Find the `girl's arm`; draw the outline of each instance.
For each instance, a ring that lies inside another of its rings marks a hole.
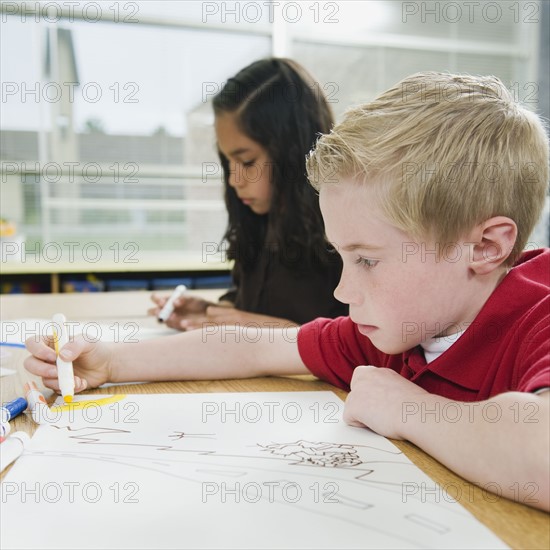
[[[222,305],[212,305],[207,307],[205,316],[201,318],[189,318],[182,321],[180,327],[181,329],[188,330],[203,328],[209,324],[232,325],[246,326],[250,332],[253,328],[264,329],[271,329],[278,328],[283,329],[300,326],[291,320],[271,316],[243,311],[231,306],[231,304],[226,303]]]

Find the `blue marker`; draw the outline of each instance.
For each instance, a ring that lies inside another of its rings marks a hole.
[[[7,342],[2,341],[1,343],[0,341],[0,346],[13,347],[19,348],[23,348],[24,349],[26,347],[25,344],[21,343]]]
[[[21,397],[13,400],[7,403],[0,407],[1,421],[5,423],[14,418],[23,412],[28,406],[27,400]]]

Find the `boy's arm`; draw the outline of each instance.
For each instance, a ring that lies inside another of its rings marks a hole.
[[[537,395],[528,393],[508,392],[482,402],[462,403],[431,394],[390,370],[372,367],[357,367],[343,417],[351,424],[367,426],[387,437],[407,439],[468,480],[502,496],[548,511],[550,507],[550,391]]]
[[[465,478],[505,497],[548,511],[550,507],[549,486],[550,482],[549,441],[550,428],[549,417],[550,391],[540,395],[515,392],[507,392],[482,402],[472,403],[461,403],[431,395],[426,405],[433,408],[439,403],[441,410],[446,406],[449,418],[443,416],[422,422],[417,419],[403,425],[403,436],[417,445]],[[458,415],[460,410],[461,416],[456,423],[452,414]]]
[[[249,327],[245,326],[208,326],[204,329],[152,340],[146,340],[137,344],[125,344],[117,348],[112,362],[111,373],[111,382],[123,382],[139,380],[155,381],[164,380],[196,380],[251,377],[310,373],[302,361],[298,352],[297,339],[298,327],[290,327],[283,329]]]
[[[91,342],[79,335],[60,350],[61,359],[73,362],[76,392],[108,382],[221,379],[309,373],[299,355],[297,343],[298,327],[280,329],[213,325],[204,329],[156,339],[132,343],[113,343]],[[51,338],[45,337],[39,341],[29,337],[26,344],[32,355],[25,360],[25,369],[42,378],[45,386],[59,391],[56,365],[56,358]]]

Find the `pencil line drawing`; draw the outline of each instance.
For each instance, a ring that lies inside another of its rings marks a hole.
[[[440,534],[446,533],[450,531],[449,527],[442,525],[436,522],[429,518],[424,517],[417,514],[409,514],[404,516],[405,518],[418,524],[422,526],[435,531]]]

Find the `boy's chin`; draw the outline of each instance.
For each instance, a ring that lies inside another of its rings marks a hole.
[[[371,341],[374,346],[380,351],[386,354],[391,355],[396,355],[401,354],[406,351],[416,346],[416,343],[405,343],[400,340],[392,340],[384,338],[382,334],[374,334],[371,336],[367,336]]]

